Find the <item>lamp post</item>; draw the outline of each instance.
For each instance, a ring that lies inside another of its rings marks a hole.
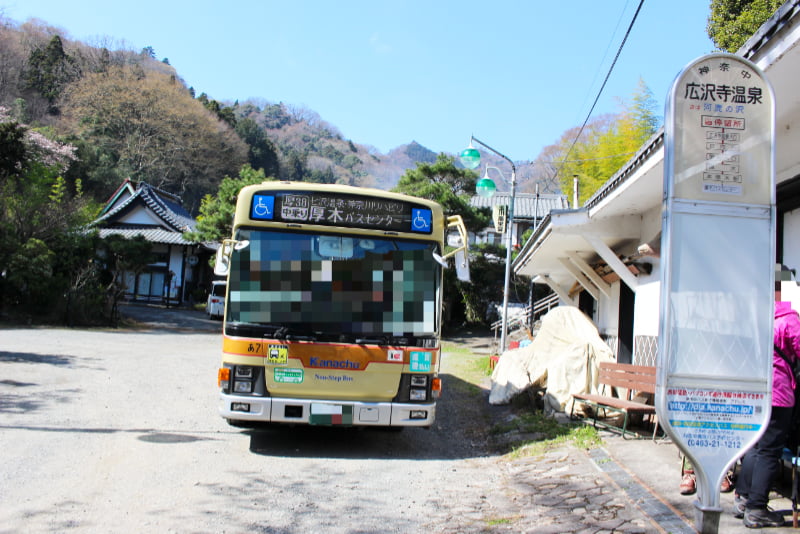
[[[501,355],[506,348],[508,321],[508,306],[511,269],[515,193],[516,185],[516,169],[513,161],[503,154],[471,135],[469,146],[461,152],[460,159],[463,165],[470,169],[476,169],[480,164],[480,151],[473,147],[473,142],[477,143],[507,161],[511,166],[510,198],[508,206],[506,256],[502,318],[500,350]],[[477,193],[482,196],[491,196],[494,192],[495,187],[487,172],[486,176],[476,183]],[[487,183],[491,181],[491,186]]]

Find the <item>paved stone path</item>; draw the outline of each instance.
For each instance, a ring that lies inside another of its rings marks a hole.
[[[694,529],[678,515],[634,479],[601,448],[585,451],[569,445],[548,452],[541,456],[512,461],[508,467],[508,484],[513,494],[510,498],[517,510],[514,522],[495,530],[541,534],[592,533],[648,533],[652,532],[693,533]]]

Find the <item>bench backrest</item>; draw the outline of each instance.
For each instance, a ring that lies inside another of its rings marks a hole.
[[[598,380],[600,384],[604,384],[611,387],[618,388],[624,388],[627,392],[627,399],[630,400],[635,392],[655,394],[656,382],[656,368],[653,366],[648,366],[605,362],[600,362]]]

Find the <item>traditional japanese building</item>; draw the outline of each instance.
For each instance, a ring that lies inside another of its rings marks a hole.
[[[126,272],[123,277],[126,299],[178,305],[192,301],[194,292],[205,287],[210,279],[208,259],[213,252],[207,245],[186,240],[182,234],[195,228],[197,222],[183,207],[179,197],[143,182],[134,182],[128,179],[124,181],[109,199],[99,216],[92,224],[99,232],[101,238],[117,235],[127,238],[141,236],[152,245],[153,260],[142,273]]]

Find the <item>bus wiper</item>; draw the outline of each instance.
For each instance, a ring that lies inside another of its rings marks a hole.
[[[305,333],[298,333],[296,330],[284,325],[280,327],[272,334],[275,339],[284,339],[288,341],[316,341],[317,337],[313,335]]]
[[[379,337],[367,338],[356,338],[355,343],[358,344],[366,344],[385,345],[389,345],[387,336],[377,336]]]

